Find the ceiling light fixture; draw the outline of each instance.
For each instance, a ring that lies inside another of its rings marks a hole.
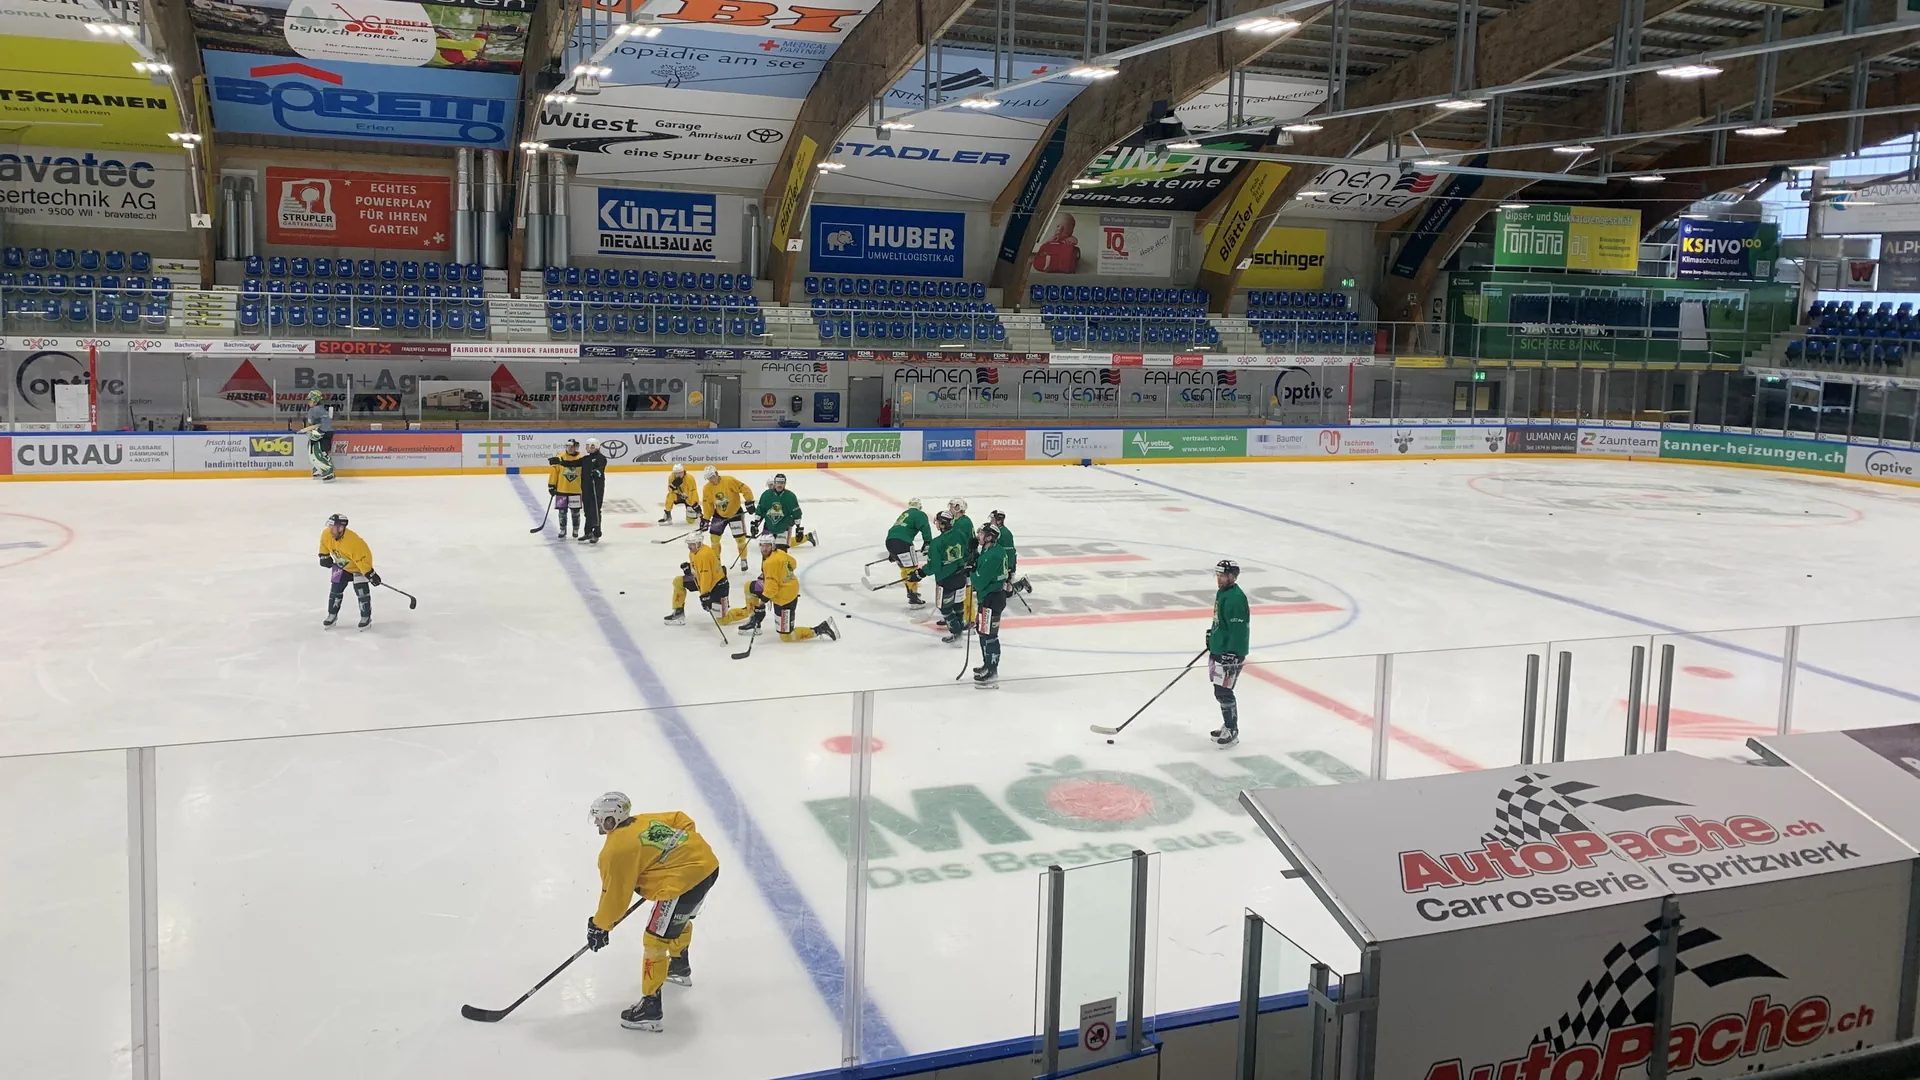
[[[1304,190],[1296,193],[1296,198],[1303,199],[1323,197],[1329,194],[1325,191],[1321,190]]]
[[[1323,125],[1309,121],[1303,121],[1282,126],[1282,131],[1295,134],[1304,134],[1318,132],[1324,130]]]
[[[909,122],[895,121],[885,121],[879,125],[882,130],[898,131],[913,130],[915,125]]]
[[[577,103],[578,99],[577,95],[557,92],[546,94],[544,99],[546,103],[559,105]]]
[[[1073,77],[1097,80],[1111,77],[1118,74],[1117,68],[1109,67],[1083,65],[1071,69],[1066,73],[1066,77]]]
[[[1073,187],[1087,187],[1096,185],[1100,182],[1098,179],[1089,177],[1076,177],[1070,182]]]
[[[1786,133],[1786,128],[1770,124],[1756,124],[1746,127],[1735,129],[1735,134],[1750,137],[1769,137],[1782,135]]]
[[[663,28],[659,25],[643,23],[629,22],[616,27],[614,33],[620,36],[653,38],[661,35]]]
[[[1483,100],[1456,98],[1436,103],[1435,107],[1445,111],[1466,111],[1477,110],[1485,108],[1487,103]]]
[[[1593,153],[1595,148],[1586,144],[1571,144],[1552,148],[1553,152],[1564,155],[1575,156]]]
[[[1173,142],[1165,144],[1165,148],[1171,150],[1188,151],[1201,149],[1202,143],[1189,139],[1184,141]]]
[[[1433,168],[1444,167],[1452,163],[1444,159],[1430,158],[1414,160],[1412,164],[1417,167],[1428,168]]]
[[[1267,18],[1259,18],[1237,25],[1235,29],[1242,32],[1275,35],[1297,30],[1301,25],[1297,20],[1282,18],[1277,19]]]
[[[1001,103],[998,99],[973,97],[964,99],[957,103],[959,107],[975,109],[990,109],[999,107]]]
[[[1516,211],[1530,209],[1531,204],[1518,202],[1499,203],[1498,209],[1508,211]]]
[[[160,74],[170,74],[173,70],[171,65],[163,62],[135,61],[131,65],[136,72],[149,75]]]
[[[199,133],[185,132],[171,132],[167,137],[172,141],[181,145],[189,147],[197,145],[203,141],[203,137]]]
[[[132,25],[118,22],[89,22],[84,24],[87,32],[96,36],[117,37],[127,39],[132,39],[136,32]]]
[[[837,161],[822,161],[817,167],[819,171],[825,172],[842,170],[847,167],[846,163]]]
[[[1634,176],[1630,178],[1632,182],[1642,184],[1652,184],[1664,182],[1667,178],[1663,175],[1657,174],[1644,174]]]
[[[1830,166],[1826,164],[1813,163],[1811,164],[1801,164],[1789,166],[1794,171],[1803,173],[1824,172],[1829,171]]]
[[[549,144],[544,142],[530,141],[526,141],[519,144],[521,150],[531,153],[537,153],[549,150],[550,148]]]
[[[1709,63],[1685,63],[1659,69],[1656,73],[1661,77],[1679,80],[1690,80],[1714,77],[1722,73],[1722,67]]]

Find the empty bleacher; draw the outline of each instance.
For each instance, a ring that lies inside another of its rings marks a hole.
[[[1074,348],[1089,346],[1134,346],[1211,347],[1220,344],[1219,332],[1209,321],[1206,306],[1210,295],[1203,289],[1119,286],[1049,285],[1030,285],[1028,301],[1037,306],[1053,345]]]
[[[1790,364],[1828,365],[1903,369],[1907,353],[1920,345],[1920,316],[1916,316],[1912,303],[1865,302],[1823,300],[1812,303],[1806,315],[1804,335],[1790,340],[1785,347],[1785,360]]]
[[[1375,340],[1374,328],[1361,324],[1360,313],[1352,309],[1349,297],[1343,292],[1324,290],[1255,290],[1247,291],[1249,330],[1257,331],[1262,347],[1285,350],[1349,352],[1372,350]]]
[[[152,257],[145,251],[8,247],[0,251],[0,314],[9,328],[18,331],[44,330],[141,331],[165,326],[171,312],[174,285],[167,275],[152,275]]]
[[[435,335],[487,335],[488,319],[483,267],[477,263],[270,256],[249,256],[236,310],[237,329],[244,334],[265,332],[274,337],[356,330]]]
[[[910,347],[1004,346],[1008,332],[995,305],[987,300],[986,284],[979,282],[868,277],[806,276],[801,284],[808,297],[808,312],[817,329],[820,342],[832,346],[869,344],[883,348],[895,343]]]
[[[666,271],[569,266],[546,268],[543,275],[549,329],[555,337],[613,339],[636,337],[702,340],[762,337],[767,331],[751,275],[706,271]]]

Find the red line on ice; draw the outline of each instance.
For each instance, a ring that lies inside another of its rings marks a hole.
[[[843,470],[829,469],[825,470],[828,475],[864,493],[895,506],[904,506],[905,503],[877,489],[852,478]]]
[[[1011,628],[1039,628],[1080,625],[1212,618],[1211,608],[1193,608],[1052,615],[1010,616],[1001,619],[1002,625]],[[1277,615],[1322,613],[1342,611],[1339,606],[1320,602],[1258,605],[1251,608],[1252,614]]]
[[[1022,560],[1021,565],[1031,566],[1042,565],[1057,565],[1146,561],[1146,556],[1130,553],[1121,554],[1102,554],[1058,557],[1038,557]]]
[[[1312,688],[1288,679],[1260,666],[1248,664],[1244,672],[1278,687],[1357,725],[1370,730],[1376,726],[1376,719],[1368,713],[1352,707]],[[1391,738],[1457,771],[1476,771],[1484,768],[1480,764],[1440,745],[1399,727],[1389,727],[1389,734]]]

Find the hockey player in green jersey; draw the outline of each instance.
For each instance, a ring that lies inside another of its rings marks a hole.
[[[773,535],[777,549],[784,550],[792,544],[817,544],[817,536],[808,535],[800,525],[801,511],[797,498],[787,487],[785,473],[777,473],[771,478],[768,489],[762,493],[753,511],[759,519],[759,531]]]
[[[913,571],[912,582],[931,575],[937,582],[939,608],[949,633],[942,638],[942,642],[951,643],[960,640],[972,613],[966,610],[965,597],[967,582],[967,538],[954,524],[949,514],[942,510],[934,519],[941,530],[929,546],[927,567]]]
[[[976,549],[977,537],[974,524],[967,515],[968,504],[964,498],[954,498],[949,501],[947,513],[951,517],[954,526],[966,539],[967,552],[970,557]]]
[[[1005,550],[1007,558],[1006,575],[1008,583],[1007,590],[1010,594],[1032,591],[1029,581],[1017,576],[1017,551],[1012,533],[1005,523],[1005,515],[1002,511],[994,510],[989,515],[990,522],[998,532],[999,538],[996,545]]]
[[[1217,587],[1212,622],[1206,635],[1210,679],[1223,716],[1223,726],[1211,733],[1218,747],[1230,747],[1238,742],[1237,703],[1233,688],[1241,671],[1250,644],[1250,618],[1247,598],[1236,582],[1241,568],[1232,559],[1222,559],[1214,567]]]
[[[981,527],[977,537],[978,551],[974,561],[970,582],[977,606],[975,628],[980,637],[983,664],[974,669],[974,683],[985,686],[996,682],[1001,651],[998,633],[1000,621],[1007,601],[1012,549],[1000,545],[1000,532],[993,523]]]
[[[919,498],[909,500],[908,508],[897,517],[884,538],[889,560],[898,566],[900,578],[905,584],[909,606],[925,606],[917,587],[922,575],[916,573],[916,568],[922,565],[925,553],[933,545],[934,535]],[[921,549],[917,552],[912,547],[916,537],[921,541]]]

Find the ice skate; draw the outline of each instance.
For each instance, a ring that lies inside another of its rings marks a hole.
[[[817,635],[822,636],[830,640],[837,640],[840,636],[834,619],[830,617],[828,620],[814,628]]]
[[[669,512],[668,514],[664,514],[657,522],[657,524],[669,524],[671,521],[671,516]]]
[[[964,636],[964,631],[951,631],[941,638],[942,643],[950,644],[960,642]]]
[[[683,986],[692,986],[692,972],[689,954],[683,950],[681,954],[670,959],[667,981]]]
[[[908,592],[906,604],[910,607],[919,607],[926,606],[926,601],[916,592]]]
[[[742,555],[734,568],[741,571],[746,571],[750,568],[748,559]]]
[[[1237,728],[1223,728],[1212,731],[1211,736],[1218,747],[1224,748],[1234,746],[1239,740],[1239,733]]]
[[[669,625],[683,625],[685,622],[685,615],[683,610],[676,610],[664,618],[664,622]]]
[[[358,622],[358,629],[363,630],[367,629],[370,625],[372,620],[370,614],[363,614]]]
[[[338,612],[329,612],[323,621],[323,627],[331,627],[337,620]]]
[[[645,998],[621,1013],[621,1025],[629,1029],[659,1032],[664,1031],[663,1014],[660,995],[656,993]]]
[[[997,685],[997,666],[987,666],[982,669],[977,670],[973,677],[973,682],[982,688]]]

